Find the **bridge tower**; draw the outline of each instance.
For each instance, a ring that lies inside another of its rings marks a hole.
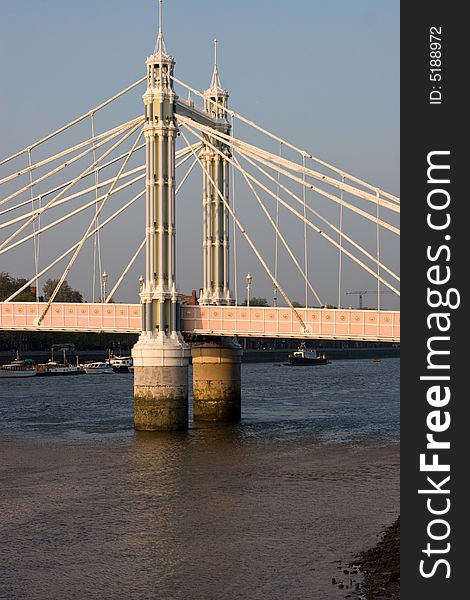
[[[231,156],[229,147],[211,136],[205,136],[208,142],[220,150],[221,155],[208,145],[204,146],[201,157],[204,166],[203,181],[203,278],[204,284],[199,303],[203,305],[232,305],[229,283],[229,213],[222,198],[229,203],[229,162],[225,159]],[[241,362],[242,348],[231,338],[221,337],[194,343],[191,349],[193,369],[194,420],[210,421],[231,421],[241,419]],[[217,41],[214,40],[214,66],[211,84],[204,94],[204,109],[214,121],[213,128],[225,134],[229,134],[231,129],[226,111],[229,95],[222,87],[219,76],[217,62]]]
[[[175,61],[166,51],[162,29],[160,11],[160,28],[154,53],[147,60],[147,89],[143,97],[146,118],[144,129],[146,144],[146,272],[140,295],[142,306],[142,333],[132,351],[134,366],[134,428],[141,430],[167,430],[186,429],[188,425],[188,368],[190,352],[179,331],[179,296],[176,288],[175,267],[175,143],[177,132],[175,113],[176,96],[172,78]]]
[[[201,156],[205,169],[203,176],[203,275],[204,283],[202,295],[199,300],[200,304],[226,305],[231,303],[231,298],[229,286],[229,213],[221,197],[229,202],[229,162],[209,146],[205,144]],[[228,135],[231,129],[225,109],[228,105],[229,93],[223,89],[219,78],[217,62],[217,41],[214,40],[214,68],[210,86],[204,93],[204,110],[215,120],[214,129]],[[205,138],[227,158],[231,156],[229,147],[215,138],[206,135]]]

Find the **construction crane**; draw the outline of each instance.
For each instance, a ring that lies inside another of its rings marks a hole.
[[[363,296],[367,294],[378,294],[377,290],[372,290],[374,291],[368,290],[362,291],[347,291],[346,294],[349,295],[359,295],[359,309],[363,309]],[[380,294],[390,294],[395,292],[389,291],[381,291]]]

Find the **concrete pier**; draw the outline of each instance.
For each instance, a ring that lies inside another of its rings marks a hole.
[[[134,426],[136,430],[159,431],[186,430],[188,426],[188,369],[190,350],[178,334],[174,335],[143,333],[132,350],[134,369]]]
[[[217,421],[226,422],[239,420],[241,416],[241,362],[242,350],[240,345],[230,338],[219,338],[213,341],[194,343],[191,350],[193,370],[194,420]]]

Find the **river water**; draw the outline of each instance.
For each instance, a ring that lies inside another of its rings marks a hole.
[[[349,591],[330,584],[332,577],[348,579],[338,568],[338,561],[345,563],[357,552],[375,543],[382,526],[391,523],[399,513],[399,359],[383,359],[380,363],[367,360],[346,360],[315,368],[257,364],[242,364],[243,399],[242,422],[236,425],[193,424],[183,433],[136,433],[132,427],[132,374],[0,380],[0,598],[58,599],[259,600],[343,599]]]

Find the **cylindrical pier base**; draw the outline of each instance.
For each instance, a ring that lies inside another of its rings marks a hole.
[[[132,351],[134,370],[134,426],[136,430],[155,431],[161,431],[184,430],[188,428],[188,375],[189,349],[179,335],[169,336],[164,334],[154,335],[146,333],[142,334]]]
[[[227,422],[239,420],[241,416],[241,362],[242,350],[239,344],[230,339],[221,338],[216,341],[194,343],[191,350],[193,370],[194,420],[217,421]]]

